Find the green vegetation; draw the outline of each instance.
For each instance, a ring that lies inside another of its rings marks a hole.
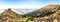
[[[32,21],[33,21],[34,18],[32,16],[28,16],[28,19],[25,21],[28,22],[29,20]]]
[[[54,13],[56,13],[49,10],[47,10],[41,9],[43,10],[39,10],[26,14],[24,15],[28,16],[37,17],[42,17],[50,15]]]

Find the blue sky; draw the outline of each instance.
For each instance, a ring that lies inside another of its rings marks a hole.
[[[0,0],[0,7],[5,8],[16,8],[27,9],[37,9],[49,4],[60,4],[60,0]]]
[[[50,4],[60,4],[60,0],[0,0],[0,9],[6,9],[9,8],[20,9],[38,9]],[[28,10],[29,11],[25,11],[21,10],[24,12],[32,12]],[[1,12],[3,11],[0,10],[0,11]]]

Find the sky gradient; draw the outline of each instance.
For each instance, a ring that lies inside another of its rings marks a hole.
[[[16,8],[27,9],[37,9],[49,4],[60,4],[60,0],[0,0],[0,7],[3,8]]]

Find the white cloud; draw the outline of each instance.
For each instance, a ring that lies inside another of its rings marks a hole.
[[[0,11],[0,13],[3,12],[3,11],[5,9],[9,8],[20,9],[35,9],[39,6],[27,5],[10,5],[4,4],[0,4],[0,9],[1,9],[4,9]],[[20,13],[22,12],[18,12],[16,11],[14,12]]]

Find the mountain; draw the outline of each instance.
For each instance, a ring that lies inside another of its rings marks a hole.
[[[17,16],[17,18],[22,17],[22,14],[18,14],[10,9],[7,10],[7,8],[5,11],[1,13],[2,16],[6,16],[4,15],[14,17],[16,18]]]
[[[18,14],[10,9],[7,9],[3,11],[0,15],[0,22],[14,22],[15,21],[16,22],[17,20],[20,21],[20,19],[21,19],[23,15],[22,14]]]
[[[37,17],[41,17],[48,16],[55,13],[56,11],[60,10],[60,5],[48,5],[46,6],[45,6],[33,12],[25,14],[25,16],[30,16]]]

